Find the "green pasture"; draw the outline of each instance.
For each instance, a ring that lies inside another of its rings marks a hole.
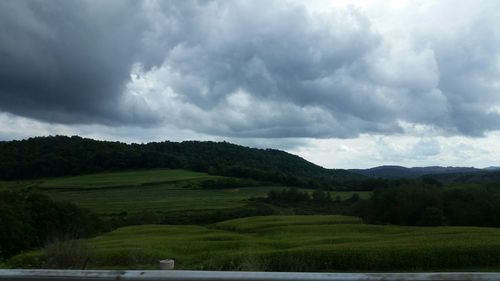
[[[246,204],[248,199],[254,197],[263,197],[271,190],[280,190],[288,187],[276,186],[260,186],[239,188],[217,189],[200,189],[199,183],[205,180],[217,179],[221,177],[185,170],[155,169],[157,170],[145,170],[91,174],[78,176],[41,179],[36,181],[14,182],[3,182],[6,188],[18,188],[30,186],[46,192],[55,200],[72,202],[93,212],[102,215],[114,215],[124,212],[128,213],[147,212],[164,212],[190,210],[210,210],[240,207]],[[343,201],[352,196],[353,192],[331,192],[332,198],[340,197]],[[367,198],[372,193],[368,192],[359,192],[360,198]]]
[[[246,204],[248,199],[255,197],[265,197],[270,190],[280,190],[287,187],[277,186],[261,186],[226,189],[201,189],[183,188],[175,184],[165,184],[161,185],[138,187],[130,187],[94,190],[56,191],[49,192],[49,195],[56,200],[72,202],[81,207],[88,209],[94,213],[102,215],[108,215],[117,214],[123,212],[131,213],[146,212],[164,212],[190,210],[203,210],[220,209],[240,207]],[[346,199],[352,196],[353,192],[332,192],[333,197],[339,195],[342,199]],[[370,196],[366,191],[366,194],[360,193],[364,196]]]
[[[126,187],[133,186],[150,185],[183,181],[190,180],[202,180],[216,178],[205,173],[196,172],[185,170],[157,169],[151,170],[142,170],[122,172],[116,172],[92,174],[86,175],[67,177],[63,177],[47,179],[37,186],[41,188],[46,189],[69,189],[73,188],[80,189],[99,189],[115,187]]]
[[[255,217],[232,220],[219,223],[207,227],[199,226],[187,226],[153,225],[125,227],[86,241],[89,251],[89,268],[150,269],[157,268],[158,259],[175,258],[177,269],[296,271],[411,271],[456,269],[467,270],[473,268],[498,268],[500,261],[500,229],[469,227],[409,227],[370,225],[362,224],[358,218],[332,215],[328,216],[287,216]],[[44,260],[44,251],[39,251],[17,256],[10,260],[10,265],[17,266],[35,265]]]
[[[105,189],[84,191],[80,190],[76,191],[56,191],[48,193],[56,200],[69,201],[88,209],[97,214],[116,214],[122,212],[133,213],[146,211],[161,212],[189,210],[218,209],[239,207],[246,204],[246,200],[252,197],[265,196],[270,189],[281,189],[284,187],[265,186],[215,190],[208,190],[192,188],[184,188],[176,184],[164,184],[152,186]]]
[[[219,209],[240,207],[246,204],[248,199],[255,197],[265,197],[270,190],[280,190],[286,188],[281,186],[262,186],[226,189],[213,189],[207,190],[196,188],[185,187],[180,183],[173,184],[163,184],[151,186],[128,187],[107,189],[63,191],[58,190],[50,191],[50,196],[56,200],[73,202],[79,206],[86,208],[95,213],[103,215],[108,214],[116,214],[122,212],[133,213],[147,211],[161,212],[191,210]],[[333,199],[338,195],[344,200],[350,198],[354,192],[332,192]],[[360,196],[365,197],[369,196],[370,192],[359,192]]]
[[[72,202],[93,212],[102,215],[114,215],[124,212],[130,213],[145,212],[164,212],[190,210],[208,210],[240,207],[246,204],[248,199],[255,197],[265,197],[270,190],[279,190],[287,188],[282,186],[260,186],[239,188],[217,189],[201,189],[199,185],[202,181],[216,179],[222,177],[186,170],[155,169],[153,170],[143,170],[103,173],[66,177],[62,177],[24,181],[8,181],[0,182],[0,189],[8,189],[35,188],[47,193],[55,200]],[[362,199],[368,198],[372,192],[333,192],[329,193],[334,200],[338,196],[343,200],[350,198],[354,193],[358,193]]]

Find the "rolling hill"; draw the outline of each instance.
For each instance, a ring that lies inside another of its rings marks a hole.
[[[128,144],[119,142],[99,141],[75,136],[71,137],[63,136],[52,136],[48,137],[38,137],[17,141],[8,141],[0,142],[0,180],[15,180],[87,174],[97,172],[160,168],[185,169],[217,175],[252,178],[260,180],[295,186],[323,187],[330,188],[334,186],[348,186],[363,179],[363,176],[345,170],[335,169],[326,169],[307,161],[300,157],[280,150],[251,148],[224,142],[205,142],[195,141],[173,142],[168,141],[143,144]]]

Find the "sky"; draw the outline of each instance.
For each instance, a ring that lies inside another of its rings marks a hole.
[[[487,167],[500,165],[500,17],[500,1],[462,0],[356,0],[318,1],[279,0],[229,1],[102,1],[50,0],[42,1],[0,1],[0,141],[51,135],[77,135],[96,139],[131,142],[199,140],[226,141],[253,147],[283,149],[327,168],[364,168],[382,165],[424,166],[434,165]]]

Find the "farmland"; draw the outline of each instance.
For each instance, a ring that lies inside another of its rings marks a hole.
[[[500,230],[493,228],[461,227],[410,227],[365,225],[356,217],[329,215],[331,216],[280,216],[254,217],[225,221],[206,226],[186,225],[182,226],[160,225],[128,226],[86,241],[91,268],[156,268],[158,259],[175,258],[177,269],[233,270],[302,271],[383,270],[395,271],[399,270],[410,271],[485,267],[496,268],[500,262]],[[23,266],[39,263],[44,260],[44,251],[37,251],[18,256],[11,260],[12,265]]]
[[[438,270],[494,270],[500,267],[500,229],[484,227],[425,227],[364,224],[358,217],[335,215],[297,215],[297,210],[310,211],[314,201],[274,206],[272,202],[254,199],[264,198],[269,191],[282,190],[289,187],[248,180],[254,185],[240,186],[242,179],[218,176],[186,170],[155,169],[151,170],[137,170],[0,183],[7,190],[34,190],[45,194],[57,202],[71,202],[97,215],[109,226],[96,237],[49,244],[44,248],[25,252],[4,260],[4,267],[81,268],[78,258],[65,265],[70,259],[60,253],[83,258],[86,268],[115,269],[156,269],[158,259],[175,258],[177,269],[220,270],[307,271],[407,271]],[[356,192],[361,200],[370,198],[371,192],[327,191],[337,201],[323,204],[347,204]],[[256,216],[262,209],[272,208],[265,216]],[[301,188],[300,190],[313,196],[313,189]],[[208,181],[216,182],[208,188],[203,184]],[[225,187],[216,187],[219,180]],[[229,179],[235,186],[223,182]]]
[[[59,189],[63,190],[70,189],[77,189],[81,190],[94,189],[101,189],[117,187],[133,187],[147,185],[154,185],[158,184],[179,182],[184,181],[209,179],[218,177],[208,175],[205,173],[201,173],[185,170],[153,169],[155,170],[141,170],[122,172],[101,173],[69,177],[61,177],[48,179],[42,182],[39,186],[40,188],[49,189]]]
[[[50,192],[51,196],[57,200],[62,200],[75,203],[80,206],[88,209],[98,214],[116,214],[122,212],[126,212],[130,213],[147,211],[160,212],[172,211],[195,210],[216,209],[233,208],[243,206],[246,199],[255,196],[265,196],[268,190],[282,188],[284,187],[255,187],[234,189],[212,190],[208,190],[184,188],[179,184],[163,184],[158,186],[138,187],[130,187],[115,189],[96,190],[84,191]]]
[[[154,169],[156,170],[138,170],[121,172],[103,173],[69,177],[60,177],[21,182],[4,182],[4,186],[14,189],[30,187],[48,194],[55,200],[71,202],[100,215],[113,215],[125,212],[129,213],[146,212],[163,212],[193,210],[214,210],[240,207],[247,204],[247,200],[253,197],[263,197],[271,190],[279,190],[287,187],[263,185],[240,188],[230,188],[210,190],[200,188],[200,184],[204,181],[225,178],[187,170]],[[342,199],[348,198],[354,192],[331,192],[332,197],[338,196]],[[362,198],[367,198],[370,192],[358,192]]]

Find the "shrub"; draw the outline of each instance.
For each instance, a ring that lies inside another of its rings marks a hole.
[[[43,268],[64,269],[85,269],[90,259],[90,248],[81,240],[68,240],[52,244],[46,247],[43,252]]]

